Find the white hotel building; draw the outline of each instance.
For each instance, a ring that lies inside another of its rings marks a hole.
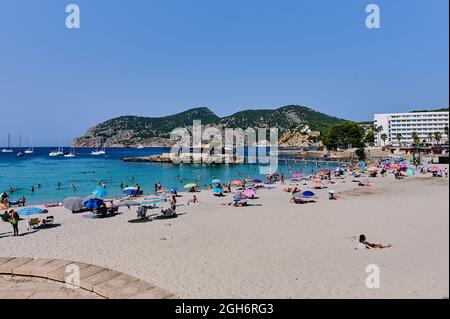
[[[381,140],[381,136],[384,132],[388,137],[385,142],[386,145],[393,145],[398,146],[399,143],[396,137],[399,132],[402,136],[401,143],[409,145],[413,144],[412,133],[416,132],[421,140],[429,141],[428,134],[431,133],[440,132],[442,136],[441,143],[448,140],[448,138],[444,132],[444,128],[449,126],[449,112],[411,112],[409,113],[400,113],[378,114],[374,114],[374,123],[375,127],[381,126],[383,128],[381,132],[375,136],[375,144],[378,146],[384,146],[384,142]]]

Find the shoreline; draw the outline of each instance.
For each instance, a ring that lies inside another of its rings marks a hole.
[[[448,298],[449,256],[448,235],[448,179],[415,176],[399,180],[389,176],[360,179],[372,181],[373,187],[357,187],[350,175],[327,189],[315,190],[318,202],[304,205],[288,203],[291,195],[283,191],[284,186],[276,184],[274,189],[257,191],[258,199],[250,202],[263,206],[233,207],[220,205],[231,200],[230,196],[218,198],[205,191],[196,194],[201,204],[185,205],[191,193],[181,193],[176,219],[137,223],[127,222],[136,218],[135,209],[120,208],[121,214],[111,218],[101,219],[82,218],[83,214],[73,214],[61,207],[49,209],[59,227],[40,230],[18,238],[9,237],[10,227],[7,223],[0,224],[0,240],[5,243],[2,255],[24,257],[71,259],[114,269],[152,283],[183,298],[431,298]],[[357,235],[364,233],[370,241],[394,245],[391,249],[359,251],[355,250]],[[381,270],[381,289],[368,289],[365,285],[367,264],[378,264]],[[327,191],[332,188],[345,199],[329,202]],[[26,222],[21,222],[20,231],[26,233]],[[299,184],[303,190],[312,186]]]

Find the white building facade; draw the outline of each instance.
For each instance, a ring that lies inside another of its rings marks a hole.
[[[375,136],[375,144],[378,146],[393,145],[393,146],[406,145],[411,146],[413,142],[412,136],[413,132],[417,132],[420,142],[424,140],[428,143],[437,144],[433,137],[431,141],[428,135],[438,132],[441,134],[441,144],[448,141],[448,137],[445,133],[445,128],[449,126],[449,112],[412,112],[408,113],[400,113],[378,114],[374,114],[374,126],[377,127],[382,126],[382,131]],[[386,134],[387,138],[385,142],[381,139],[382,134]],[[400,144],[397,138],[397,134],[401,134]]]

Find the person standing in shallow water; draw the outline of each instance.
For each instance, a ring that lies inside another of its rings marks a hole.
[[[14,210],[11,210],[9,213],[9,219],[11,224],[13,228],[13,236],[19,236],[18,223],[19,225],[19,217],[18,213]]]

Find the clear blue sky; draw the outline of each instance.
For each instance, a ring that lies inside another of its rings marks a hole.
[[[164,116],[193,107],[206,106],[221,116],[248,108],[274,108],[288,104],[306,105],[322,112],[353,120],[371,120],[373,112],[408,111],[413,109],[449,106],[449,66],[448,1],[377,0],[271,0],[129,0],[0,0],[0,105],[1,111],[0,144],[5,145],[7,133],[12,133],[15,145],[21,133],[25,142],[31,134],[35,145],[56,145],[60,137],[65,144],[92,126],[107,119],[123,115]],[[381,9],[381,29],[371,31],[365,27],[365,6],[370,3],[378,3]],[[65,6],[70,3],[77,3],[81,10],[81,30],[65,29]]]

